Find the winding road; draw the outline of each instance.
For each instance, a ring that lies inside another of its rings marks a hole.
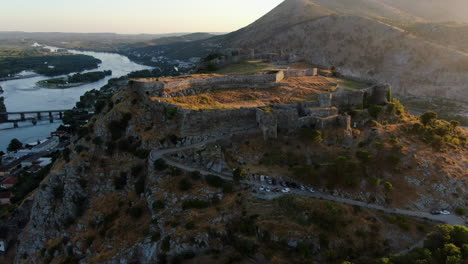
[[[384,207],[379,205],[339,197],[328,194],[317,192],[311,193],[311,192],[292,189],[289,194],[296,194],[313,198],[327,200],[339,203],[381,211],[390,214],[402,215],[412,217],[420,218],[451,225],[465,225],[464,219],[455,215],[434,215],[428,212],[415,211]],[[230,137],[230,135],[215,138],[199,143],[188,146],[166,149],[152,150],[149,156],[149,161],[152,165],[157,159],[162,159],[169,165],[189,172],[198,171],[203,175],[215,175],[232,182],[232,176],[216,172],[209,170],[191,167],[167,158],[166,155],[195,148],[200,148],[210,143],[214,143],[221,139]],[[262,185],[266,185],[265,183],[251,180],[245,180],[241,182],[257,189]],[[288,195],[288,194],[278,193],[266,193],[262,197],[266,199],[273,199],[282,195]]]

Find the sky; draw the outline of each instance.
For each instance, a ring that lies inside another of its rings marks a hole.
[[[0,31],[54,32],[78,32],[89,33],[100,32],[129,33],[133,34],[142,33],[154,34],[159,33],[186,32],[230,32],[246,26],[262,16],[281,3],[284,0],[163,0],[0,0]]]

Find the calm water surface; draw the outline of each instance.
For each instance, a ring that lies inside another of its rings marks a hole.
[[[99,59],[102,61],[98,68],[90,71],[96,71],[111,70],[113,75],[94,83],[68,89],[49,89],[37,87],[36,82],[47,79],[51,77],[41,76],[30,78],[0,82],[4,92],[1,96],[5,96],[5,104],[8,112],[23,111],[70,109],[74,107],[79,98],[87,91],[100,88],[106,84],[110,78],[115,78],[123,76],[131,72],[141,70],[148,69],[151,67],[137,64],[129,60],[127,57],[112,53],[90,52],[70,50],[71,53],[89,55]],[[5,150],[11,139],[17,138],[24,143],[31,143],[46,137],[60,125],[59,120],[52,124],[47,121],[44,121],[35,126],[28,122],[22,123],[18,129],[12,129],[12,124],[0,124],[0,150]]]

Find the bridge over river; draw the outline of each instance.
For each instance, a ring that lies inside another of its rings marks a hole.
[[[19,122],[31,121],[33,125],[36,125],[38,121],[44,120],[48,119],[52,124],[55,119],[61,120],[65,111],[69,111],[70,109],[65,110],[46,110],[32,111],[10,112],[0,112],[0,123],[13,123],[14,128],[17,128]]]

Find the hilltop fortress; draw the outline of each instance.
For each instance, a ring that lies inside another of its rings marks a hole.
[[[353,121],[350,115],[340,114],[350,110],[366,111],[362,105],[387,105],[391,92],[390,85],[374,85],[368,88],[359,90],[346,90],[322,76],[318,75],[317,69],[297,69],[273,71],[265,74],[232,76],[216,75],[200,75],[161,79],[139,79],[130,81],[130,87],[141,96],[152,100],[151,104],[158,112],[176,114],[177,131],[179,137],[195,141],[201,137],[206,138],[227,135],[238,132],[257,131],[262,132],[265,139],[275,138],[281,133],[288,133],[301,128],[329,129],[334,128],[348,130],[361,124]],[[207,94],[225,98],[221,107],[211,108],[209,104],[202,108],[195,109],[192,105],[187,106],[184,100],[206,100]],[[236,91],[240,94],[240,99],[231,99],[237,96]]]

